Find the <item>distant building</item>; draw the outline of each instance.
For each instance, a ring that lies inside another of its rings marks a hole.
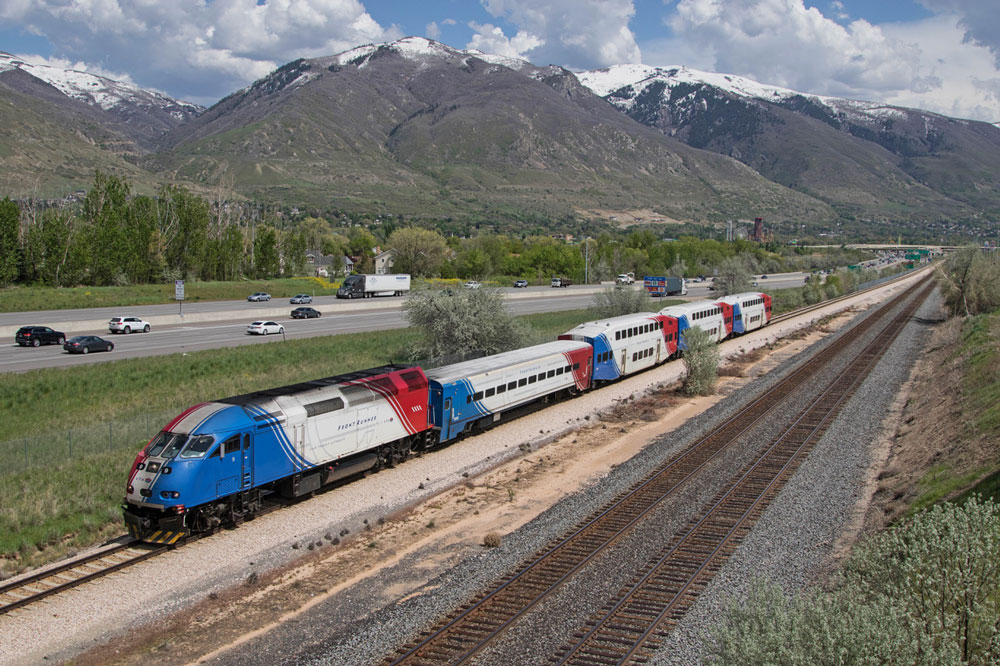
[[[306,266],[311,269],[314,275],[321,277],[329,277],[331,271],[335,269],[335,264],[337,259],[335,255],[325,255],[319,250],[306,250]]]
[[[374,272],[378,275],[382,275],[391,273],[394,261],[394,250],[390,249],[379,253],[378,248],[375,248],[376,252],[374,259]]]

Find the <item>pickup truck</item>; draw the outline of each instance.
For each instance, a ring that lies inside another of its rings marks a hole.
[[[620,285],[630,285],[634,284],[635,280],[633,273],[624,273],[618,275],[616,279],[616,283]]]
[[[567,287],[572,284],[572,280],[568,278],[562,277],[553,277],[551,280],[551,287]]]

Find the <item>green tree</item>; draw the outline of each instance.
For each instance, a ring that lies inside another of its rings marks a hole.
[[[254,269],[256,279],[276,277],[280,272],[280,252],[279,254],[277,231],[272,227],[266,226],[257,230],[253,251],[254,255]]]
[[[165,243],[165,256],[169,268],[185,276],[198,273],[201,268],[208,235],[210,216],[208,204],[205,200],[181,187],[170,186],[161,190],[159,198],[160,206],[160,224],[163,231],[162,238]]]
[[[438,274],[441,265],[447,256],[449,251],[444,238],[435,231],[419,228],[399,228],[392,232],[386,242],[387,247],[393,249],[393,272],[408,273],[414,276],[425,277]]]
[[[303,274],[305,270],[307,244],[305,235],[297,230],[286,230],[280,234],[280,243],[281,263],[285,275],[293,276]]]
[[[421,330],[422,340],[413,351],[413,359],[452,359],[456,353],[475,355],[489,355],[523,346],[529,335],[529,329],[522,321],[515,318],[507,311],[502,293],[498,289],[482,288],[483,289],[427,290],[412,293],[402,305],[410,325]]]
[[[20,207],[8,197],[0,201],[0,286],[9,285],[17,279],[19,273],[20,255]]]
[[[88,192],[83,203],[83,216],[90,229],[92,254],[91,259],[92,283],[99,285],[105,285],[127,281],[126,267],[129,261],[130,245],[128,222],[128,201],[130,186],[123,178],[97,171],[93,187]]]

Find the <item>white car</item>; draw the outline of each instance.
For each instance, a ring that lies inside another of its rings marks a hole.
[[[246,332],[247,334],[264,335],[268,335],[272,333],[283,334],[284,330],[283,326],[273,321],[255,321],[249,325]]]
[[[478,281],[471,280],[464,282],[463,287],[469,289],[478,289],[482,286]]]
[[[149,332],[151,327],[148,322],[137,317],[112,317],[108,324],[109,331],[114,334],[119,333],[123,333],[127,334],[140,331],[145,332]]]

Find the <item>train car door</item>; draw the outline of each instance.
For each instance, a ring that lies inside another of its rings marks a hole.
[[[249,433],[243,433],[242,456],[242,489],[246,490],[252,487],[253,483],[253,464],[252,435]]]
[[[211,456],[219,455],[220,459],[220,470],[217,476],[217,497],[224,497],[240,490],[243,473],[243,466],[242,439],[241,434],[237,433],[229,437],[220,444],[217,450]]]
[[[357,445],[356,450],[364,450],[374,446],[376,431],[377,413],[378,409],[375,405],[359,408],[357,415],[358,420],[357,433]]]

